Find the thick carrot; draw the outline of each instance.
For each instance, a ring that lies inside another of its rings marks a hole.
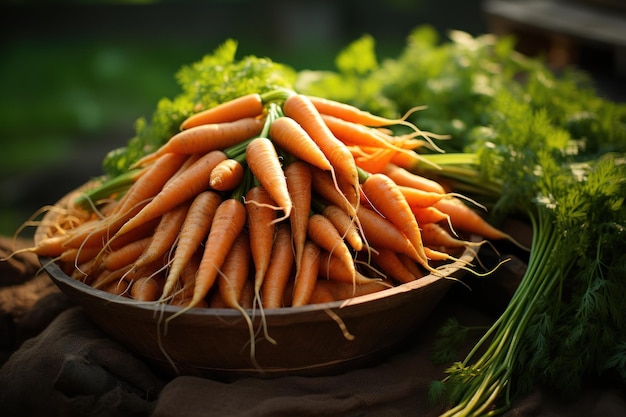
[[[292,202],[290,198],[284,173],[274,145],[268,138],[259,137],[252,140],[246,147],[246,159],[248,166],[256,178],[264,187],[273,199],[280,207],[283,211],[283,216],[274,221],[279,221],[289,217],[292,209]]]
[[[220,191],[229,191],[235,189],[241,182],[244,176],[244,168],[240,162],[231,158],[225,160],[220,162],[211,172],[209,182],[210,188]]]
[[[404,168],[392,163],[388,163],[385,167],[382,172],[390,178],[397,184],[402,186],[406,186],[425,191],[434,192],[444,194],[447,192],[442,185],[436,181],[411,172]]]
[[[246,118],[230,122],[218,123],[198,126],[180,132],[171,137],[168,141],[155,151],[141,158],[135,165],[142,166],[167,153],[186,154],[202,154],[217,150],[225,149],[240,143],[246,140],[254,137],[260,133],[263,127],[263,120],[252,118]]]
[[[285,223],[277,224],[275,241],[273,246],[270,263],[263,281],[262,292],[262,304],[264,308],[279,308],[283,306],[282,303],[287,284],[292,274],[294,265],[294,252],[291,247],[292,233],[289,226]]]
[[[301,267],[299,272],[296,276],[294,281],[293,294],[291,305],[294,307],[308,304],[309,301],[318,280],[318,274],[320,266],[320,250],[318,246],[309,240],[306,240],[305,244]]]
[[[190,116],[182,122],[180,129],[182,130],[205,124],[221,123],[234,121],[245,118],[253,118],[261,115],[264,110],[264,105],[261,96],[257,93],[250,93],[222,103],[194,114]]]
[[[333,168],[330,162],[320,148],[303,127],[290,117],[278,117],[270,126],[269,134],[272,141],[279,147],[297,158],[307,162],[323,170],[331,171]]]
[[[210,172],[218,163],[226,158],[225,154],[221,151],[212,151],[203,156],[187,169],[170,182],[138,213],[126,222],[116,233],[114,237],[121,235],[129,231],[147,221],[155,218],[179,205],[193,198],[208,188]]]
[[[342,237],[329,219],[318,213],[314,213],[309,217],[307,233],[308,238],[320,248],[325,250],[343,262],[354,279],[356,272],[351,252]]]
[[[313,167],[311,168],[312,180],[312,188],[317,195],[329,203],[337,206],[346,212],[353,218],[356,214],[357,201],[357,196],[351,188],[346,191],[341,180],[339,182],[339,189],[338,189],[329,173]]]
[[[207,236],[217,208],[221,204],[222,200],[220,195],[213,191],[204,191],[196,196],[189,207],[188,213],[180,230],[177,244],[173,255],[171,264],[166,279],[165,287],[162,295],[163,299],[170,297],[185,267],[191,260],[203,241]]]
[[[195,277],[201,258],[199,251],[195,251],[189,261],[184,266],[180,273],[178,281],[179,285],[175,286],[175,289],[170,304],[177,305],[184,300],[191,299],[195,282]]]
[[[434,223],[445,222],[449,222],[450,220],[449,216],[442,212],[434,206],[427,207],[410,207],[415,217],[419,224]]]
[[[424,252],[420,229],[408,203],[400,188],[390,178],[383,174],[371,174],[362,185],[362,189],[364,194],[371,205],[404,233],[415,249],[418,256],[417,260],[423,266],[428,269],[432,269],[428,264],[426,256]]]
[[[14,256],[23,253],[33,253],[39,256],[54,257],[60,256],[66,249],[64,245],[68,238],[68,235],[54,235],[56,236],[47,237],[40,240],[32,247],[21,248],[13,251],[6,257],[0,259],[0,261],[4,261],[8,260]]]
[[[363,240],[354,220],[343,210],[337,206],[332,204],[324,207],[322,210],[321,214],[328,218],[342,236],[350,245],[355,251],[361,251],[363,248]]]
[[[246,211],[244,205],[240,201],[233,199],[225,199],[218,207],[215,213],[207,239],[196,277],[193,297],[188,307],[193,307],[205,298],[209,291],[213,286],[219,271],[225,260],[235,241],[243,229],[246,222]]]
[[[131,264],[141,255],[152,241],[152,237],[150,236],[133,241],[118,249],[106,255],[103,261],[103,266],[110,271],[116,270]]]
[[[130,297],[138,301],[155,301],[159,298],[163,284],[162,280],[155,277],[148,277],[144,276],[137,279],[133,281],[130,291]]]
[[[273,208],[275,204],[274,201],[266,189],[262,186],[256,186],[247,191],[245,198],[245,204],[247,219],[248,230],[250,235],[251,253],[255,269],[254,276],[254,288],[258,301],[260,301],[260,291],[270,262],[274,241],[276,212]]]
[[[355,286],[351,284],[343,282],[330,280],[319,280],[316,284],[314,291],[309,301],[309,304],[315,304],[332,302],[344,300],[360,296],[371,294],[389,288],[383,282],[374,280],[375,281]]]
[[[424,244],[431,247],[443,246],[449,248],[456,248],[472,246],[477,246],[478,244],[463,240],[454,237],[445,229],[436,223],[427,223],[425,224],[421,224],[421,231]]]
[[[239,303],[245,283],[249,276],[251,256],[248,234],[244,231],[236,238],[230,251],[226,257],[220,273],[217,279],[217,287],[221,297],[226,306],[242,311],[242,314],[247,315]]]
[[[372,173],[377,173],[382,172],[384,168],[398,151],[391,149],[377,149],[371,153],[355,157],[355,162],[357,166],[367,172]]]
[[[291,233],[293,240],[293,245],[295,254],[296,272],[300,268],[304,246],[307,236],[307,230],[311,205],[312,176],[310,166],[306,163],[302,161],[296,161],[289,164],[284,170],[287,183],[287,187],[293,204],[292,214],[290,217]]]
[[[353,188],[356,193],[359,188],[359,176],[355,162],[350,152],[343,142],[336,138],[325,123],[322,117],[311,101],[307,96],[300,94],[292,94],[283,102],[283,110],[286,115],[298,122],[317,144],[333,167],[333,173],[336,184],[339,177],[344,178]]]

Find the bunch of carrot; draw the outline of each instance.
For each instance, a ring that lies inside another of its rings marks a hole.
[[[127,177],[129,188],[91,203],[91,210],[82,209],[74,200],[53,207],[55,219],[29,250],[53,259],[67,274],[94,287],[138,300],[185,306],[181,312],[193,307],[278,308],[338,300],[377,291],[419,278],[428,273],[438,273],[438,264],[456,260],[458,252],[477,245],[455,233],[476,234],[488,239],[508,238],[505,234],[491,226],[456,194],[448,193],[441,184],[403,169],[400,161],[419,158],[419,147],[429,145],[428,135],[401,119],[388,120],[335,101],[282,90],[264,94],[249,94],[189,116],[167,143],[137,161]],[[393,134],[393,125],[409,126],[411,133]]]

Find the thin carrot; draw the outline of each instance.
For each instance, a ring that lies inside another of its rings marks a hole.
[[[380,281],[380,279],[367,277],[357,270],[353,268],[348,267],[343,260],[323,249],[320,253],[320,266],[318,276],[325,279],[329,279],[352,284],[356,286],[375,281]]]
[[[325,250],[343,262],[354,279],[356,272],[352,255],[348,247],[342,237],[329,219],[319,213],[314,213],[309,218],[307,232],[307,237],[320,248]]]
[[[309,240],[306,240],[305,244],[301,267],[299,272],[296,276],[294,281],[293,296],[291,304],[294,307],[305,305],[308,303],[318,280],[318,274],[320,266],[320,250],[318,246]]]
[[[324,207],[320,213],[330,220],[340,234],[350,245],[355,251],[361,251],[363,248],[363,239],[356,226],[356,224],[350,216],[343,210],[337,206],[332,204]]]
[[[68,240],[68,235],[55,235],[55,236],[44,238],[40,240],[33,246],[15,250],[8,255],[0,260],[1,261],[5,261],[21,253],[33,253],[39,256],[54,257],[58,257],[64,252],[65,248],[64,243]]]
[[[375,263],[388,277],[401,283],[405,283],[413,281],[419,277],[414,275],[401,260],[398,253],[388,249],[379,249],[378,251],[372,254],[372,258]]]
[[[289,226],[285,223],[277,224],[275,241],[273,247],[270,263],[263,281],[262,294],[262,304],[264,308],[277,308],[282,307],[282,303],[288,280],[292,275],[294,263],[294,252],[291,247],[292,233]]]
[[[162,296],[163,299],[170,297],[185,267],[191,260],[203,241],[207,236],[217,209],[223,200],[220,195],[213,191],[204,191],[196,196],[193,200],[189,208],[188,213],[180,230],[177,244],[171,262]]]
[[[319,112],[311,101],[307,96],[300,94],[293,94],[286,98],[283,104],[283,110],[286,115],[298,122],[317,144],[333,167],[332,173],[336,184],[339,177],[344,178],[353,188],[356,193],[359,188],[359,178],[357,168],[354,160],[350,152],[342,141],[336,138],[325,123]]]
[[[304,246],[307,236],[307,229],[311,207],[312,177],[310,166],[306,163],[302,161],[295,161],[286,166],[284,171],[287,183],[287,187],[293,204],[292,214],[290,217],[291,233],[293,238],[293,245],[295,254],[296,272],[300,268]]]
[[[382,172],[384,168],[398,151],[391,149],[378,149],[369,154],[355,157],[355,162],[358,167],[370,173],[377,173]]]
[[[435,192],[443,194],[447,192],[439,182],[433,180],[411,172],[393,163],[388,163],[385,167],[382,172],[394,181],[398,185],[406,186],[425,191]]]
[[[270,126],[269,134],[272,141],[279,147],[297,158],[307,162],[323,170],[331,171],[333,168],[330,162],[320,148],[303,127],[290,117],[278,117]]]
[[[187,169],[170,182],[138,213],[126,222],[116,233],[114,238],[127,232],[145,222],[161,215],[179,205],[191,199],[208,188],[210,172],[218,163],[226,158],[225,154],[221,151],[212,151],[203,156]]]
[[[421,231],[424,244],[431,247],[443,246],[449,248],[456,248],[472,246],[477,246],[478,244],[453,237],[449,232],[437,223],[428,223],[424,224],[421,224]]]
[[[106,255],[103,261],[103,266],[107,269],[113,271],[131,264],[144,252],[152,240],[151,236],[133,241],[118,249]]]
[[[418,224],[435,223],[446,222],[450,222],[449,216],[433,206],[427,207],[411,207],[411,209],[418,223]]]
[[[178,281],[179,285],[175,286],[175,291],[172,296],[170,304],[176,305],[183,300],[191,299],[195,282],[195,277],[201,258],[199,251],[195,251],[189,261],[184,266],[179,276]]]
[[[283,216],[275,220],[275,222],[288,218],[290,216],[292,208],[292,202],[288,190],[284,173],[281,166],[276,150],[273,144],[269,139],[263,137],[259,137],[252,140],[246,147],[246,159],[248,166],[254,175],[269,193],[272,198],[280,207],[283,211]]]
[[[254,290],[258,301],[260,301],[260,293],[264,278],[270,262],[274,241],[276,212],[274,209],[274,201],[266,189],[262,186],[256,186],[247,191],[245,198],[245,204],[248,229],[250,236],[251,253],[255,268],[254,279]]]
[[[243,229],[246,221],[246,211],[244,205],[240,201],[233,199],[225,199],[218,207],[215,213],[207,239],[196,277],[193,296],[189,305],[184,309],[169,318],[170,320],[175,316],[183,313],[187,309],[195,306],[205,298],[212,287],[224,262],[236,239]]]
[[[235,159],[229,158],[220,162],[211,172],[209,182],[210,187],[219,191],[229,191],[235,189],[241,182],[244,176],[244,169],[241,163]]]
[[[263,120],[255,118],[245,118],[229,122],[210,124],[197,126],[177,133],[173,136],[164,144],[155,151],[143,157],[134,164],[137,166],[141,166],[151,162],[162,155],[167,153],[184,154],[203,154],[216,150],[225,149],[232,146],[254,137],[260,133],[263,127]]]
[[[401,230],[401,229],[386,218],[383,217],[378,213],[371,209],[361,206],[358,211],[358,216],[361,227],[367,243],[373,248],[377,250],[388,249],[398,253],[404,253],[412,257],[417,260],[419,256],[416,250],[405,234]]]
[[[463,231],[476,234],[487,239],[495,240],[506,239],[514,243],[517,243],[511,236],[505,233],[488,223],[484,218],[458,198],[447,198],[441,200],[434,204],[435,208],[448,215],[454,228]]]
[[[222,299],[227,306],[241,311],[244,316],[248,316],[239,303],[245,283],[248,279],[250,267],[251,257],[249,238],[247,233],[243,232],[238,235],[226,257],[217,280],[217,287]]]
[[[263,112],[264,108],[263,102],[261,96],[257,93],[250,93],[222,103],[194,114],[190,116],[182,122],[180,129],[183,130],[200,125],[235,121],[240,119],[260,116]]]

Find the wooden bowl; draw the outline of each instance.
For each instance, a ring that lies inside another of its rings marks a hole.
[[[241,313],[233,309],[211,308],[196,308],[170,321],[165,334],[164,319],[179,311],[180,307],[142,303],[108,293],[91,287],[66,275],[50,258],[41,258],[40,262],[57,286],[79,304],[99,327],[113,339],[141,356],[153,365],[170,374],[193,375],[222,379],[231,379],[241,376],[271,377],[289,375],[325,375],[339,373],[371,362],[382,357],[421,325],[427,318],[455,280],[461,277],[464,272],[460,265],[473,261],[475,252],[467,249],[456,262],[441,268],[441,276],[427,275],[420,279],[375,293],[337,302],[264,310],[264,317],[268,334],[276,341],[275,345],[263,338],[263,331],[258,332],[255,347],[256,366],[251,359],[249,328]],[[263,329],[258,310],[253,320],[255,330]],[[348,333],[342,332],[342,325]]]

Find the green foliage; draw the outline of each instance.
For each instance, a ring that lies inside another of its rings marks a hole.
[[[260,58],[252,55],[236,59],[237,42],[231,39],[226,41],[211,54],[207,54],[197,62],[182,67],[176,74],[176,79],[180,87],[180,93],[173,98],[163,98],[158,102],[157,107],[150,119],[141,118],[136,121],[136,133],[123,148],[112,150],[106,157],[103,164],[105,173],[111,176],[117,176],[125,171],[142,156],[155,150],[179,130],[180,125],[184,119],[194,113],[248,93],[255,92],[262,93],[283,87],[290,88],[295,79],[295,71],[289,67],[272,61],[267,58]]]

